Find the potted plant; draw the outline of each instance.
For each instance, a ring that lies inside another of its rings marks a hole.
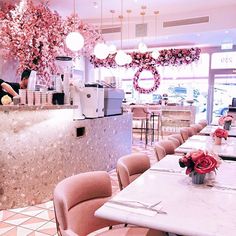
[[[186,155],[179,159],[179,163],[180,167],[184,168],[187,167],[186,172],[186,174],[191,176],[192,178],[192,182],[195,184],[201,184],[204,182],[205,174],[215,170],[218,166],[219,166],[220,162],[218,157],[212,154],[210,154],[206,151],[201,150],[197,150],[197,151],[190,152],[186,154]]]
[[[218,128],[213,132],[212,136],[214,140],[216,145],[220,145],[222,142],[222,138],[224,138],[226,140],[228,136],[228,131],[224,129],[220,128]]]

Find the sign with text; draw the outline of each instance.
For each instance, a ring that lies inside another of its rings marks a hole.
[[[212,54],[211,69],[231,69],[236,68],[236,52],[221,52],[219,53],[214,53]]]

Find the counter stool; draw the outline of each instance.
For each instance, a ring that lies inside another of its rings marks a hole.
[[[145,148],[148,142],[148,131],[149,121],[151,117],[151,113],[149,112],[148,108],[144,106],[134,105],[135,106],[131,106],[131,111],[133,114],[133,120],[141,121],[141,141],[142,139],[143,130],[145,127]]]

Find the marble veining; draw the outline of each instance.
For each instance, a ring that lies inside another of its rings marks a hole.
[[[118,116],[73,121],[73,109],[58,109],[48,110],[42,109],[33,111],[26,110],[22,111],[17,110],[13,111],[0,113],[1,118],[0,129],[0,166],[1,170],[0,175],[0,209],[20,207],[41,203],[51,199],[54,187],[58,182],[66,177],[83,172],[97,170],[110,170],[115,168],[118,158],[131,152],[131,138],[132,117],[129,113]],[[81,137],[76,137],[76,128],[85,127],[85,134]]]

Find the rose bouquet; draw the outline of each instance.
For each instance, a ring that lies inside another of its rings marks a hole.
[[[228,136],[228,131],[224,129],[220,128],[217,128],[213,133],[212,135],[214,139],[216,137],[220,138],[224,138],[226,140]]]
[[[233,118],[231,115],[227,115],[225,116],[221,116],[218,121],[218,124],[222,126],[223,126],[225,122],[232,122]]]
[[[180,167],[184,168],[187,167],[186,172],[187,175],[193,173],[201,174],[205,174],[215,170],[219,165],[220,163],[220,161],[218,157],[212,154],[210,154],[206,151],[201,150],[197,150],[197,151],[190,152],[186,154],[186,155],[179,159],[179,163]]]

